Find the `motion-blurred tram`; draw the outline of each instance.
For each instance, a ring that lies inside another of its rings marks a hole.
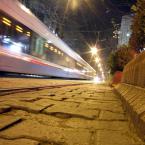
[[[68,78],[87,79],[92,79],[96,74],[95,70],[85,61],[66,44],[59,38],[54,34],[37,18],[33,15],[29,9],[28,9],[17,0],[0,0],[0,71],[12,72],[16,73],[41,75],[48,76],[52,76]]]

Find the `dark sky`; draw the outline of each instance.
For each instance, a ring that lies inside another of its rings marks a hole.
[[[113,40],[112,36],[114,30],[113,23],[118,24],[119,24],[118,27],[121,23],[121,18],[123,15],[130,14],[130,9],[131,5],[135,3],[135,0],[80,0],[80,4],[79,8],[75,11],[72,11],[72,15],[80,25],[80,31],[83,35],[85,39],[84,43],[93,44],[93,46],[98,38],[99,40],[98,43],[101,46],[99,47],[104,47],[103,50],[100,55],[105,61],[104,63],[106,63],[106,60],[109,54],[112,50],[112,47],[116,47],[115,45],[117,44],[117,40]],[[90,55],[87,55],[83,57],[87,59],[85,60],[89,60]],[[82,52],[87,50],[83,49]],[[92,66],[94,66],[93,62],[92,61]],[[98,32],[99,34],[99,38],[98,37]]]
[[[136,0],[84,0],[85,2],[82,1],[78,9],[75,14],[76,18],[80,25],[80,28],[83,34],[88,35],[91,37],[91,35],[95,35],[93,33],[93,31],[104,31],[108,29],[111,29],[113,25],[112,26],[112,22],[113,20],[116,24],[119,23],[120,25],[122,15],[128,14],[130,11],[130,7],[135,1]],[[88,3],[86,2],[88,1]]]

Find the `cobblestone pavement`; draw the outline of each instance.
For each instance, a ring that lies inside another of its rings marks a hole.
[[[77,82],[74,80],[64,80],[66,81],[61,80],[43,79],[39,79],[39,82],[38,79],[26,78],[6,78],[2,77],[4,78],[0,78],[0,90],[7,89],[15,88],[18,89],[16,88],[30,87],[28,88],[35,87],[39,87],[43,86],[52,85],[52,86],[57,84],[58,85],[64,84],[62,85],[69,84],[75,84],[82,83],[82,82],[82,81],[77,81]],[[84,82],[87,83],[89,83],[89,81],[83,81]]]
[[[59,88],[54,88],[41,90],[30,92],[12,94],[10,95],[0,96],[0,145],[145,145],[137,136],[131,124],[128,120],[126,116],[125,112],[122,108],[122,104],[118,97],[113,93],[112,88],[106,85],[86,84],[81,85],[73,86],[67,86]]]

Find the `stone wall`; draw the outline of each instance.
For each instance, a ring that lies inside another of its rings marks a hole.
[[[124,69],[123,74],[122,82],[125,83],[137,86],[144,88],[145,86],[145,51],[143,52],[136,57],[136,58],[126,65]]]

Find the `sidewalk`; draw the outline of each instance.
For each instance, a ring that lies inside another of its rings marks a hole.
[[[62,88],[48,89],[32,92],[22,93],[13,94],[0,97],[0,145],[145,145],[137,136],[122,107],[122,104],[118,96],[114,95],[112,88],[106,85],[85,84],[85,85],[64,87]]]

